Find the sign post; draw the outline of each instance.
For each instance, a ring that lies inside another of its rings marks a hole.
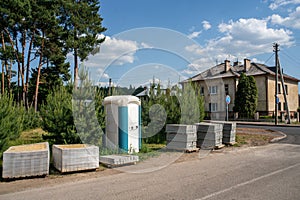
[[[230,103],[231,99],[229,95],[226,95],[226,100],[225,98],[226,104],[226,121],[228,121],[228,106]]]

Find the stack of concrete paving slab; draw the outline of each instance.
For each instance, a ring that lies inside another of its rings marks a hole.
[[[50,158],[49,149],[49,145],[46,141],[45,143],[39,143],[26,145],[12,146],[7,150],[3,154],[3,172],[2,176],[6,179],[11,178],[17,178],[35,176],[41,176],[49,174],[49,164]]]
[[[222,145],[223,130],[223,126],[222,124],[208,123],[200,122],[202,123],[197,123],[195,124],[197,128],[197,147],[204,149],[207,148],[220,148],[224,146],[225,145]]]
[[[231,145],[235,143],[236,135],[236,122],[223,122],[223,143],[226,144],[231,144]]]
[[[228,144],[232,145],[235,144],[236,134],[236,122],[219,121],[211,121],[211,123],[213,123],[222,124],[223,126],[223,138],[222,140],[223,144]]]
[[[167,140],[167,144],[166,148],[169,149],[177,150],[192,151],[197,150],[196,144],[197,142],[197,135],[196,126],[194,125],[171,124],[170,124],[167,124],[166,126]]]
[[[101,163],[109,167],[115,167],[130,164],[135,164],[139,161],[139,157],[135,155],[106,155],[104,156],[100,156],[99,161]]]
[[[61,172],[70,172],[86,170],[90,170],[99,168],[99,147],[93,145],[81,144],[72,144],[70,145],[53,145],[52,148],[53,159],[54,167]]]

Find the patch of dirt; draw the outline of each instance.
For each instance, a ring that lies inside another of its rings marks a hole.
[[[109,169],[105,168],[101,165],[98,170],[92,171],[87,171],[79,172],[75,173],[61,174],[57,172],[48,176],[44,177],[37,178],[37,177],[12,180],[4,182],[0,182],[0,195],[3,194],[17,192],[26,190],[34,188],[40,188],[44,186],[54,186],[58,184],[70,182],[74,182],[87,179],[99,178],[100,177],[112,175],[121,173],[121,172],[115,169]]]

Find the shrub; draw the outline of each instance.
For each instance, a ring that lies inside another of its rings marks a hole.
[[[43,138],[46,139],[51,143],[61,144],[65,144],[80,143],[80,139],[76,133],[73,117],[72,110],[72,97],[71,93],[67,91],[66,87],[61,86],[49,94],[46,99],[47,104],[42,105],[40,113],[42,117],[42,125],[44,130],[49,133]]]
[[[25,109],[21,106],[16,106],[13,100],[13,97],[8,95],[9,94],[3,94],[5,95],[0,95],[0,157],[2,157],[2,153],[9,147],[9,142],[10,140],[14,140],[19,137],[20,134],[23,129],[23,118],[25,113]]]

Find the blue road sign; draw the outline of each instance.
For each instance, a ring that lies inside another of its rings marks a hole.
[[[230,104],[231,99],[229,95],[226,95],[226,103],[229,104]]]

